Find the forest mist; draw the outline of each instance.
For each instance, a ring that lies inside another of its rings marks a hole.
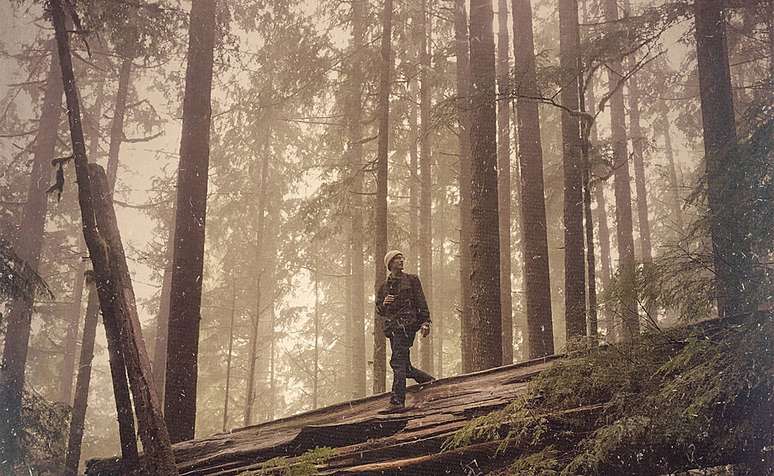
[[[404,252],[407,271],[421,277],[433,322],[430,338],[416,338],[414,364],[440,378],[566,351],[581,336],[612,342],[629,341],[640,332],[749,311],[770,300],[770,287],[734,308],[727,282],[715,283],[712,226],[706,222],[715,195],[709,195],[693,2],[642,0],[385,1],[392,3],[388,91],[384,89],[384,2],[380,0],[282,0],[271,2],[193,0],[211,16],[194,48],[191,1],[128,2],[79,0],[66,14],[88,161],[104,166],[131,279],[154,388],[163,408],[169,375],[194,388],[193,423],[172,442],[204,437],[389,390],[391,375],[375,339],[374,290],[387,275],[382,256],[391,248]],[[63,465],[84,325],[92,284],[82,276],[92,266],[82,232],[76,160],[52,167],[51,160],[73,156],[66,100],[48,109],[50,130],[43,128],[50,85],[61,81],[49,1],[0,2],[0,238],[16,247],[31,240],[24,212],[35,171],[34,154],[48,133],[52,154],[40,158],[44,191],[54,184],[58,166],[64,172],[63,190],[46,193],[36,268],[54,297],[38,295],[32,307],[26,361],[21,364],[25,400],[41,414],[37,436],[58,451]],[[774,33],[772,1],[735,2],[723,11],[734,116],[741,143],[770,160],[769,143],[754,142],[772,118]],[[106,333],[98,320],[79,462],[122,453]],[[206,214],[190,215],[189,229],[178,223],[182,157],[204,154],[204,169],[187,173],[207,194],[185,200],[186,208],[206,199]],[[492,52],[463,35],[470,71],[460,76],[459,7],[470,13],[470,35],[476,34],[475,11],[491,7]],[[472,92],[488,74],[492,80],[491,142],[462,143],[485,128],[485,106],[460,107],[462,77]],[[560,51],[562,35],[559,3],[577,6],[575,49]],[[168,342],[191,337],[198,369],[166,357]],[[194,49],[206,56],[206,33],[213,35],[207,94],[188,90],[208,83],[193,71]],[[193,229],[205,233],[199,273],[193,255],[182,252]],[[771,244],[749,246],[768,286]],[[4,346],[14,298],[0,295],[0,348]],[[623,171],[629,192],[628,237],[620,230]],[[761,211],[750,235],[769,237],[771,216]],[[727,214],[758,214],[772,197],[763,195],[761,209],[744,209],[729,200]],[[494,161],[471,175],[466,159],[484,154]],[[477,58],[491,56],[491,70],[477,69]],[[386,189],[386,210],[380,219],[378,202]],[[382,94],[388,94],[389,116],[383,115]],[[170,316],[175,306],[196,308]],[[568,204],[567,189],[579,198]],[[474,216],[465,226],[466,206]]]

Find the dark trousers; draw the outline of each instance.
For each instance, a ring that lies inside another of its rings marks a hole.
[[[408,335],[401,333],[397,333],[389,337],[392,354],[390,361],[390,365],[393,370],[392,402],[401,404],[405,403],[406,385],[406,379],[410,378],[414,380],[418,383],[424,383],[433,380],[432,376],[412,366],[410,358],[410,349],[414,342],[415,332]]]

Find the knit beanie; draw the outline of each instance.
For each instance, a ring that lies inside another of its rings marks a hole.
[[[389,265],[391,261],[395,256],[404,254],[401,251],[397,250],[390,250],[392,251],[388,251],[384,257],[384,262],[385,266],[389,271]]]

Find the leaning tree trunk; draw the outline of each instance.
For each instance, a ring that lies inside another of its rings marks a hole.
[[[78,196],[82,219],[84,236],[93,265],[100,299],[100,306],[104,313],[110,313],[122,324],[121,335],[121,347],[126,356],[126,367],[132,390],[140,435],[144,447],[146,468],[151,474],[170,475],[177,474],[168,434],[161,415],[160,406],[151,382],[150,365],[142,337],[131,281],[116,222],[106,178],[101,167],[94,165],[90,167],[87,161],[81,122],[80,106],[72,66],[69,43],[65,25],[65,14],[59,1],[53,0],[50,4],[52,19],[55,29],[67,105],[73,154],[78,186]],[[96,197],[92,192],[92,183],[95,179]]]
[[[105,326],[108,340],[110,367],[114,385],[114,397],[118,416],[120,441],[122,450],[122,458],[126,468],[132,468],[137,464],[138,456],[134,423],[126,374],[124,355],[120,348],[120,329],[117,323],[106,317]],[[75,464],[73,471],[77,471],[85,413],[88,397],[91,365],[94,343],[94,330],[88,326],[97,326],[91,322],[87,308],[87,321],[85,325],[82,347],[91,349],[89,354],[84,354],[82,349],[78,374],[78,383],[83,382],[75,398],[73,414],[70,425],[70,438],[68,442],[68,465]],[[108,170],[116,170],[119,159],[120,144],[123,140],[123,124],[129,77],[129,70],[122,67],[115,103],[108,158]],[[91,154],[96,155],[98,147],[98,135],[94,134],[90,143]],[[89,294],[89,307],[98,298]],[[115,181],[115,174],[111,182],[111,197]],[[131,64],[131,60],[124,60],[124,65]],[[100,312],[97,305],[96,313]]]
[[[500,299],[500,268],[497,167],[497,150],[495,61],[492,0],[471,0],[470,29],[471,109],[471,157],[472,167],[471,194],[472,215],[471,252],[471,316],[473,325],[476,330],[471,337],[473,371],[500,366],[502,362],[502,329]]]
[[[190,16],[188,61],[183,109],[182,135],[178,170],[174,248],[171,285],[164,414],[173,443],[192,439],[195,433],[199,328],[201,317],[201,301],[203,270],[211,112],[211,98],[216,15],[215,0],[194,0]]]
[[[470,88],[469,47],[466,7],[464,0],[455,0],[455,15],[454,19],[455,41],[457,97],[456,106],[459,125],[458,133],[459,141],[459,165],[458,178],[460,194],[459,203],[460,223],[459,242],[460,296],[459,300],[461,358],[462,373],[466,373],[472,371],[471,337],[474,331],[471,319],[471,294],[470,281],[471,259],[470,239],[472,223],[470,199],[471,195],[470,132]]]
[[[518,142],[521,177],[521,200],[525,288],[527,317],[526,354],[529,359],[550,355],[554,353],[546,216],[544,194],[543,165],[538,105],[535,99],[538,95],[532,25],[532,10],[530,0],[513,0],[514,43],[516,71],[514,84],[517,95]]]
[[[561,93],[562,110],[561,119],[563,150],[564,197],[564,257],[565,277],[564,281],[565,313],[565,328],[567,340],[586,334],[586,320],[585,267],[583,221],[583,190],[582,181],[583,169],[581,139],[578,116],[569,111],[579,111],[579,98],[578,81],[581,73],[579,69],[578,30],[578,9],[576,0],[559,1],[560,43]]]
[[[500,292],[502,331],[502,342],[503,364],[513,363],[513,318],[511,268],[511,185],[510,176],[511,172],[510,149],[510,75],[508,21],[508,5],[507,0],[498,0],[497,81],[498,85],[497,132],[498,147],[497,151],[498,175],[499,236],[500,244]]]
[[[75,364],[78,336],[78,329],[80,322],[84,285],[84,276],[86,272],[86,260],[80,258],[85,255],[85,243],[79,239],[79,262],[76,269],[73,287],[73,298],[72,309],[68,319],[66,332],[63,340],[64,356],[60,373],[60,401],[69,405],[72,401],[73,378],[75,370]],[[88,155],[93,162],[99,153],[99,144],[101,131],[100,124],[104,99],[105,78],[98,78],[96,96],[91,116],[91,135],[89,139]]]
[[[608,85],[610,98],[614,168],[616,212],[619,264],[619,290],[620,312],[622,323],[620,335],[624,341],[630,341],[639,334],[639,323],[636,284],[630,179],[623,94],[620,85],[621,60],[612,60],[608,68]],[[612,25],[619,20],[616,0],[604,0],[605,20]]]
[[[87,308],[86,312],[76,384],[76,391],[70,423],[64,474],[68,476],[73,476],[77,474],[80,460],[81,448],[90,382],[96,330],[99,314],[99,302],[96,287],[90,278]]]
[[[721,0],[705,0],[694,5],[696,29],[697,54],[706,166],[707,187],[710,216],[710,231],[714,256],[715,273],[719,290],[718,303],[719,313],[724,316],[731,316],[750,311],[753,307],[753,287],[749,281],[753,260],[747,233],[749,226],[748,210],[744,209],[743,197],[746,177],[740,177],[738,170],[742,159],[736,155],[737,140],[730,73]]]
[[[50,162],[54,154],[61,109],[62,81],[56,54],[52,50],[52,59],[46,83],[37,135],[27,199],[22,210],[21,233],[14,246],[18,256],[29,264],[31,268],[37,270],[41,253],[47,206],[46,190],[49,184]],[[32,313],[34,292],[30,289],[13,299],[9,308],[0,376],[0,463],[0,471],[7,463],[10,467],[17,462],[20,450],[18,436],[21,430],[22,401]]]
[[[421,62],[420,73],[420,119],[421,123],[420,140],[420,249],[419,261],[424,293],[428,303],[433,303],[433,263],[432,240],[432,175],[431,136],[432,132],[431,117],[431,57],[430,46],[432,35],[432,28],[427,10],[428,0],[421,0],[421,7],[417,24],[419,39],[419,46]],[[427,372],[433,374],[433,337],[429,336],[421,339],[421,368]]]
[[[375,268],[374,294],[385,280],[385,271],[381,265],[381,258],[387,253],[387,209],[388,165],[389,133],[389,101],[391,80],[392,58],[391,38],[392,34],[392,0],[385,0],[382,21],[381,64],[378,98],[378,144],[376,174],[376,188],[374,244]],[[385,392],[386,387],[386,340],[383,330],[383,322],[375,315],[374,326],[374,345],[373,392],[376,394]]]

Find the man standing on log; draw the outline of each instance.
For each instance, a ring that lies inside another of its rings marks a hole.
[[[404,272],[404,256],[399,250],[391,250],[384,256],[384,263],[390,273],[385,283],[380,286],[375,300],[377,318],[384,319],[384,334],[389,339],[392,352],[390,363],[394,375],[393,379],[392,394],[387,412],[399,411],[405,408],[406,379],[411,378],[420,384],[435,380],[432,376],[412,366],[410,358],[410,351],[417,332],[421,330],[422,336],[427,337],[430,333],[430,315],[428,305],[418,276]]]

